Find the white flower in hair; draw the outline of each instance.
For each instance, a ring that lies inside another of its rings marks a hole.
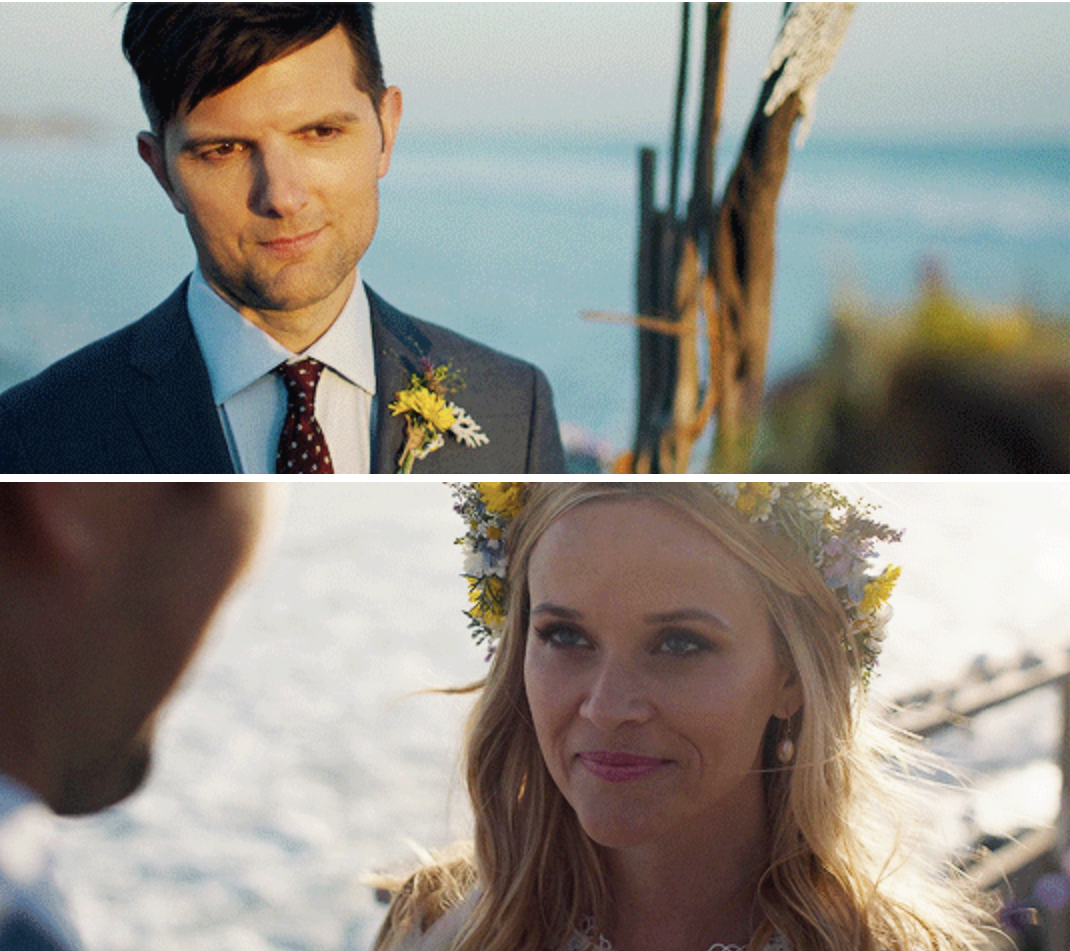
[[[901,571],[892,565],[877,573],[874,568],[878,542],[897,542],[902,533],[872,519],[872,507],[851,502],[827,483],[766,482],[710,483],[717,496],[730,508],[763,531],[781,537],[816,570],[837,599],[847,621],[843,633],[843,646],[855,661],[863,684],[867,684],[877,663],[891,613],[887,604]],[[520,482],[454,484],[455,510],[466,522],[468,532],[458,540],[465,553],[463,574],[469,584],[469,626],[477,643],[488,643],[492,650],[505,629],[508,586],[507,529],[525,504],[527,487]]]
[[[872,519],[871,507],[853,503],[826,483],[755,483],[715,484],[716,490],[723,500],[751,522],[767,526],[769,530],[786,538],[821,575],[825,583],[835,594],[849,623],[843,642],[849,653],[856,656],[863,682],[867,684],[877,663],[891,613],[886,604],[901,573],[901,568],[890,566],[879,573],[873,573],[877,542],[898,542],[902,533]]]

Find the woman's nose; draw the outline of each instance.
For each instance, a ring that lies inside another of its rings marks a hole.
[[[609,731],[627,723],[642,723],[650,718],[653,708],[641,674],[624,663],[606,659],[595,672],[580,707],[580,714],[600,729]]]

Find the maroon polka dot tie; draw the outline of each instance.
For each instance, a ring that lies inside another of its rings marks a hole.
[[[316,391],[324,366],[314,359],[306,359],[298,363],[281,365],[273,371],[285,382],[288,398],[288,410],[281,434],[277,454],[276,473],[286,475],[317,475],[334,473],[331,457],[323,432],[314,414]]]

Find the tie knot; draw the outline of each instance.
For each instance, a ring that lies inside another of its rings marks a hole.
[[[321,376],[325,366],[314,359],[308,358],[296,363],[282,364],[273,371],[282,379],[291,398],[308,405],[314,405],[316,390]]]

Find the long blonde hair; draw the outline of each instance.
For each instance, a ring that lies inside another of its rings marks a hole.
[[[902,804],[910,798],[904,765],[914,761],[903,742],[871,720],[857,658],[843,647],[845,618],[838,602],[815,569],[770,532],[739,517],[704,483],[556,483],[531,485],[523,510],[511,528],[507,625],[470,720],[466,752],[466,777],[475,818],[475,867],[479,896],[454,945],[455,951],[561,951],[583,919],[606,922],[613,901],[599,848],[588,838],[546,769],[536,738],[526,697],[523,672],[529,608],[527,574],[531,553],[547,528],[572,508],[596,499],[652,498],[681,511],[705,529],[756,573],[780,637],[779,650],[802,684],[804,705],[792,724],[798,740],[796,761],[786,770],[775,761],[776,729],[771,723],[766,739],[764,776],[771,849],[757,893],[757,928],[750,951],[760,951],[777,932],[797,951],[965,951],[985,945],[983,914],[961,885],[923,869],[903,832]]]

